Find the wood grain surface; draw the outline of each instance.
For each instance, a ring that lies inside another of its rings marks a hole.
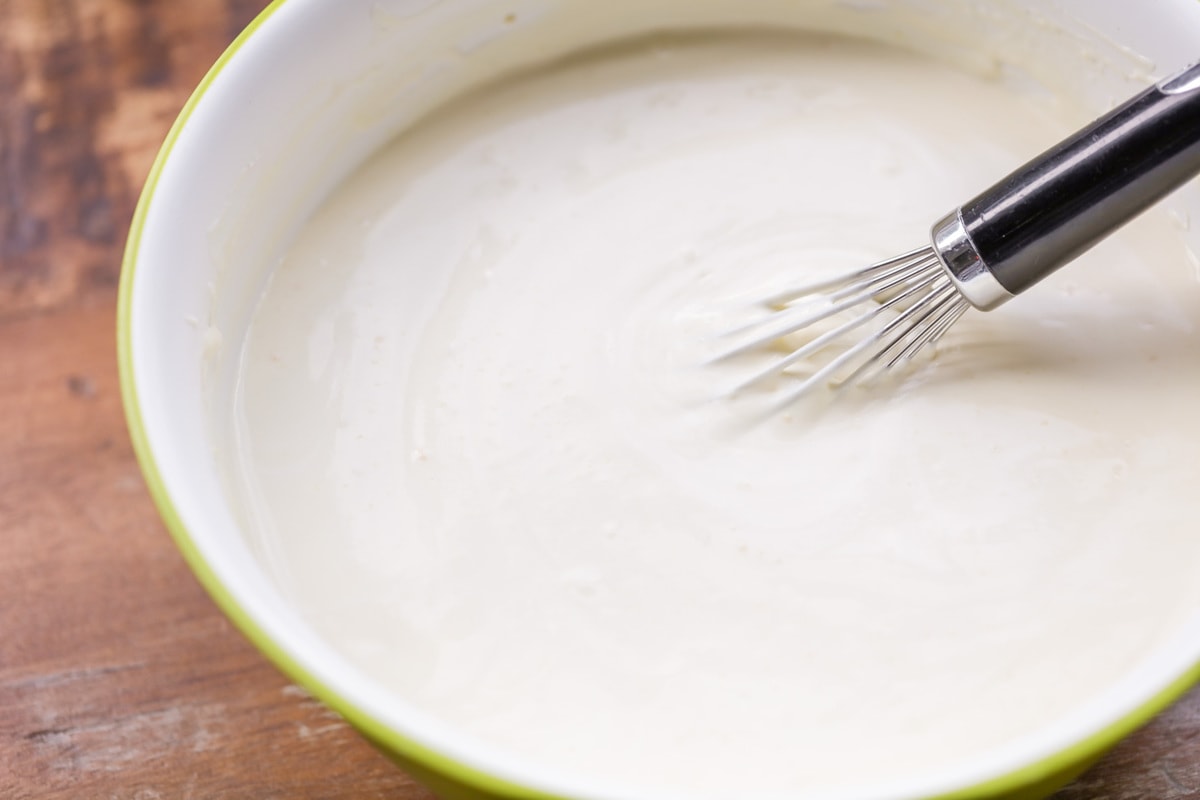
[[[377,798],[428,800],[432,797],[365,744],[345,724],[286,680],[227,623],[188,572],[152,507],[134,461],[120,410],[114,351],[114,314],[121,250],[138,191],[168,126],[210,63],[264,4],[263,0],[0,0],[0,798]],[[1200,691],[1194,693],[1125,743],[1057,800],[1200,800]]]

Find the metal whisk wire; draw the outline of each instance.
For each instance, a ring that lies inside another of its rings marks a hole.
[[[790,288],[766,298],[764,305],[779,312],[766,320],[743,327],[737,333],[754,335],[717,357],[722,360],[764,347],[787,336],[793,336],[837,315],[856,312],[853,317],[818,335],[738,384],[730,394],[739,394],[840,343],[849,334],[881,318],[888,321],[822,365],[789,392],[785,402],[790,402],[820,385],[835,383],[839,390],[858,382],[876,369],[888,369],[910,359],[935,342],[970,306],[953,284],[930,247],[922,247],[845,275]],[[835,375],[850,369],[846,376],[836,381]],[[808,300],[822,300],[816,307]]]

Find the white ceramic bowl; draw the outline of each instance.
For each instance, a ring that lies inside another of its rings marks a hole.
[[[233,361],[257,295],[283,247],[330,189],[373,150],[446,99],[500,72],[599,42],[655,29],[761,25],[808,29],[817,6],[827,27],[870,36],[916,41],[971,59],[979,41],[1049,71],[1099,111],[1130,93],[1152,73],[1195,59],[1200,38],[1200,1],[1157,0],[1132,6],[1119,0],[1007,0],[991,3],[962,0],[856,0],[407,0],[277,0],[220,59],[181,114],[158,157],[137,209],[125,260],[120,296],[119,353],[128,422],[142,467],[160,511],[193,569],[227,614],[277,665],[357,726],[366,736],[447,798],[612,797],[614,793],[553,772],[552,765],[515,763],[422,715],[368,679],[324,643],[286,602],[256,560],[233,512],[215,446],[226,420]],[[1043,798],[1200,679],[1200,618],[1120,684],[1068,719],[982,761],[911,784],[875,788],[871,796],[882,798]],[[1200,215],[1200,192],[1191,186],[1168,201]],[[558,35],[533,47],[530,32],[551,23]],[[645,798],[634,787],[617,794]]]

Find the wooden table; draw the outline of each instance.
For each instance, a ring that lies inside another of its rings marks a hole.
[[[159,142],[193,86],[223,48],[264,4],[263,0],[0,0],[0,798],[257,798],[379,798],[430,800],[430,796],[357,737],[345,724],[286,680],[229,625],[192,578],[154,512],[137,470],[120,411],[114,352],[114,309],[122,245],[136,198]],[[1058,800],[1200,800],[1200,691],[1195,693],[1124,744]]]

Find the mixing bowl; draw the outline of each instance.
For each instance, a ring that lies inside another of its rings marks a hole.
[[[1120,0],[1006,0],[991,3],[962,0],[610,0],[604,4],[579,0],[278,0],[242,34],[204,80],[170,132],[141,197],[128,243],[120,291],[119,352],[125,409],[139,461],[162,516],[198,578],[242,631],[286,673],[348,719],[363,735],[445,798],[595,798],[612,795],[545,765],[517,763],[423,714],[358,671],[311,629],[269,578],[232,500],[219,432],[227,428],[238,351],[256,301],[284,247],[331,189],[377,148],[440,104],[491,77],[598,43],[656,30],[752,27],[819,29],[912,44],[955,61],[980,64],[997,55],[1037,79],[1048,76],[1098,113],[1165,69],[1194,59],[1200,35],[1200,2],[1161,0],[1139,4],[1136,15]],[[1069,719],[974,764],[874,792],[880,798],[1038,798],[1066,783],[1200,678],[1200,620],[1198,616],[1122,681]],[[1169,200],[1180,216],[1200,212],[1200,192],[1190,186]]]

